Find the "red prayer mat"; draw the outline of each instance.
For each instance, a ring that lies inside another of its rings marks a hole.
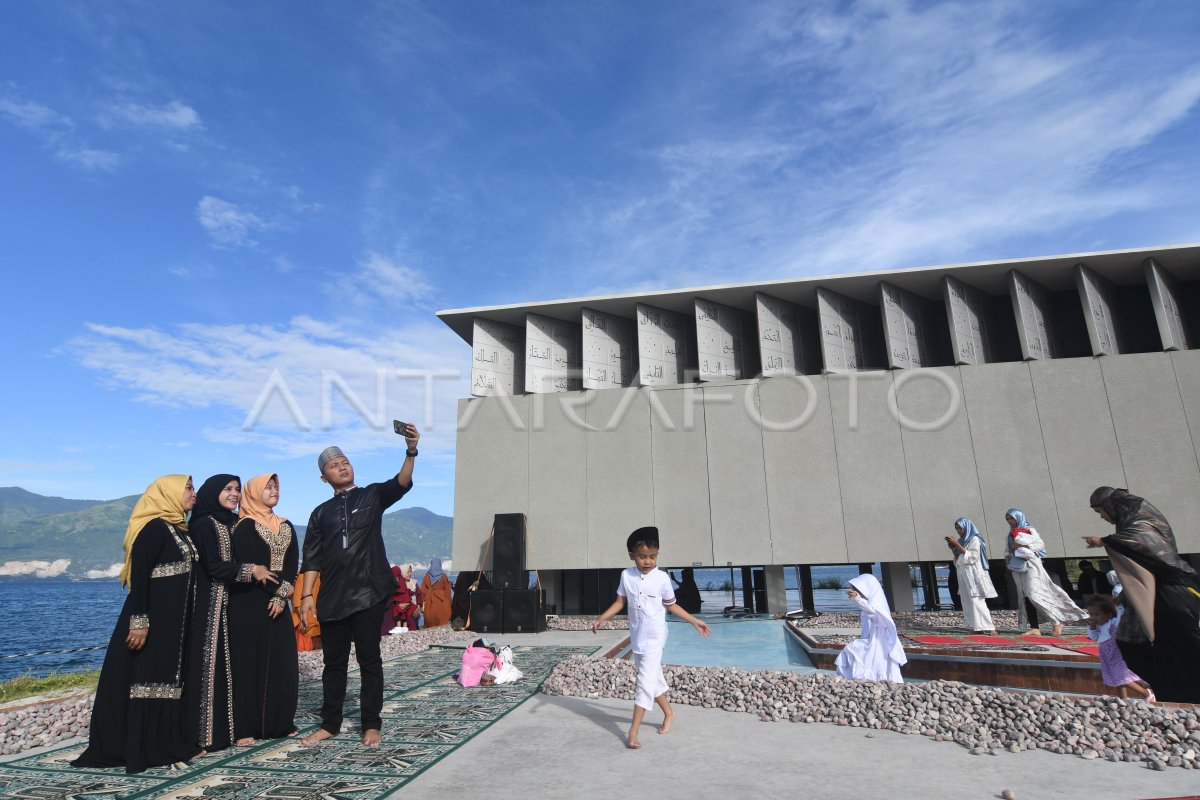
[[[961,644],[963,640],[959,637],[950,636],[922,635],[913,636],[905,634],[907,637],[919,643],[933,645],[940,645]]]
[[[975,643],[992,645],[1009,646],[1020,644],[1026,644],[1026,642],[998,636],[980,635],[967,636],[967,640]]]

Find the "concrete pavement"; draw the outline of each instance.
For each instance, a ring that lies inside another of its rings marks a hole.
[[[1158,772],[1133,764],[1084,759],[1038,751],[975,757],[957,744],[886,731],[788,722],[763,723],[750,714],[676,705],[677,719],[670,735],[656,735],[659,712],[651,711],[641,733],[642,749],[633,752],[623,747],[633,705],[630,701],[554,697],[538,694],[406,785],[394,797],[444,796],[447,792],[540,798],[614,797],[636,782],[642,794],[678,798],[736,798],[753,791],[756,796],[872,800],[883,797],[958,800],[994,798],[1008,788],[1021,800],[1121,800],[1125,798],[1161,798],[1200,794],[1200,772],[1175,768]],[[529,637],[489,637],[510,644],[580,644],[624,636],[556,631]]]

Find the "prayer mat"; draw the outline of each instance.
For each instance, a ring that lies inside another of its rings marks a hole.
[[[920,644],[935,645],[955,645],[962,644],[963,640],[959,637],[928,635],[920,635],[916,636],[906,637]]]
[[[369,749],[362,747],[357,704],[358,680],[355,670],[350,673],[343,733],[311,747],[301,746],[299,738],[316,729],[321,701],[320,680],[301,683],[296,721],[301,735],[261,742],[246,748],[233,747],[176,767],[151,769],[138,775],[126,775],[122,769],[73,769],[68,764],[86,748],[85,742],[0,764],[0,795],[5,798],[103,800],[134,798],[185,800],[220,797],[224,800],[293,800],[300,797],[374,799],[386,797],[520,705],[538,691],[555,666],[567,656],[594,652],[590,647],[513,647],[514,661],[525,677],[516,683],[465,689],[451,678],[461,665],[462,648],[435,647],[385,662],[385,693],[381,747]]]
[[[982,635],[973,635],[966,637],[967,641],[979,644],[1006,646],[1014,644],[1014,640],[998,636]]]

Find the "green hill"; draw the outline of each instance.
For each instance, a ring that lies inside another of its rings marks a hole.
[[[0,487],[0,525],[12,522],[66,512],[79,511],[102,503],[104,501],[88,500],[76,500],[38,495],[18,487]]]
[[[410,507],[384,514],[382,522],[382,533],[390,563],[420,562],[427,565],[432,557],[450,558],[453,518],[438,515],[422,507]],[[296,525],[298,536],[303,540],[307,526]]]
[[[0,490],[0,562],[71,559],[68,574],[78,576],[94,569],[103,570],[122,560],[122,538],[137,495],[110,501],[82,501],[40,496],[14,487]],[[388,513],[383,518],[383,534],[389,558],[395,563],[414,561],[426,563],[434,556],[450,557],[452,518],[438,515],[424,508],[412,507]],[[83,504],[82,508],[63,510],[63,504]],[[40,515],[33,512],[40,508],[52,509]],[[304,526],[297,526],[298,534],[303,538]],[[9,518],[2,515],[6,509],[13,511]]]
[[[0,562],[13,561],[71,559],[69,574],[80,575],[90,569],[104,569],[122,560],[122,540],[129,516],[138,496],[134,495],[106,502],[99,502],[80,510],[0,522]]]

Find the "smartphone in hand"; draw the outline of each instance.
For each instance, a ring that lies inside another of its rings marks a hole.
[[[399,435],[403,436],[407,436],[408,423],[398,420],[394,420],[393,423],[394,432]]]

